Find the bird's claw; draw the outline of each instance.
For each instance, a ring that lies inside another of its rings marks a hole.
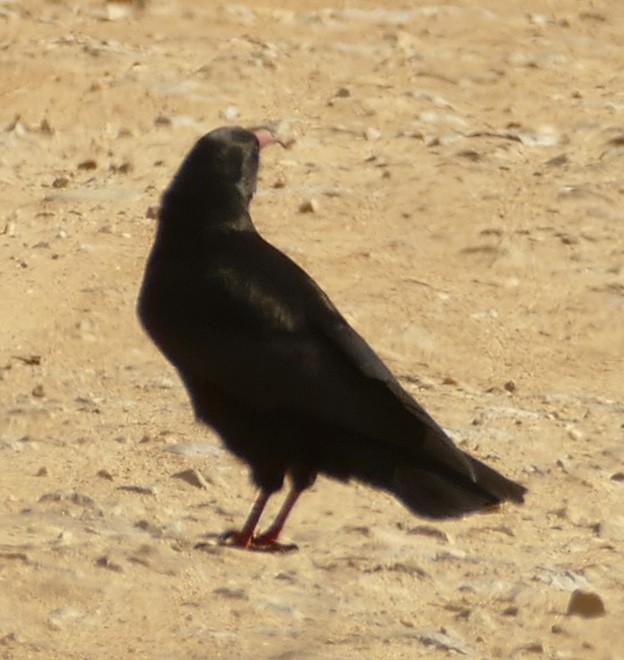
[[[236,530],[229,530],[219,535],[219,545],[239,548],[251,551],[273,553],[285,553],[298,550],[298,546],[294,544],[279,543],[272,535],[265,534],[249,537]]]

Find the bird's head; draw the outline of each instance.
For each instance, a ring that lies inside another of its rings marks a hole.
[[[245,129],[240,127],[222,127],[211,131],[199,139],[184,161],[164,197],[165,206],[170,202],[194,208],[200,211],[215,209],[219,207],[244,207],[246,210],[256,189],[260,149],[274,143],[282,143],[268,128]]]

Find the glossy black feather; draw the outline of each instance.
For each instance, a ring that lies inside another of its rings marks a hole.
[[[312,279],[290,259],[265,241],[255,230],[248,209],[257,182],[259,143],[254,133],[241,129],[218,129],[201,138],[184,162],[164,197],[155,244],[149,257],[139,303],[139,315],[148,333],[180,373],[199,418],[216,429],[227,446],[250,465],[256,483],[266,491],[278,490],[289,473],[298,488],[306,488],[319,472],[341,479],[355,478],[392,492],[411,509],[425,516],[440,517],[459,515],[506,499],[521,502],[525,489],[459,450],[442,429],[404,389],[367,343],[354,331]]]

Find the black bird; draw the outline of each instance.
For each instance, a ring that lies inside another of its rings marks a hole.
[[[261,148],[278,140],[269,130],[226,127],[211,131],[195,143],[163,197],[155,241],[147,264],[138,307],[140,319],[151,338],[179,372],[198,418],[216,430],[228,448],[249,464],[260,493],[242,530],[228,534],[231,543],[247,548],[279,549],[277,538],[300,493],[312,484],[319,473],[345,481],[353,478],[390,492],[418,515],[433,518],[455,517],[509,500],[521,503],[526,489],[456,447],[446,433],[405,390],[369,345],[355,332],[309,275],[257,233],[248,210],[256,185]],[[267,499],[282,487],[287,474],[293,486],[274,522],[263,535],[254,533]]]

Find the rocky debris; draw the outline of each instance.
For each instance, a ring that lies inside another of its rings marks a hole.
[[[606,612],[604,604],[599,594],[592,592],[576,589],[571,594],[566,612],[568,616],[576,615],[585,618],[592,618],[604,616]]]

